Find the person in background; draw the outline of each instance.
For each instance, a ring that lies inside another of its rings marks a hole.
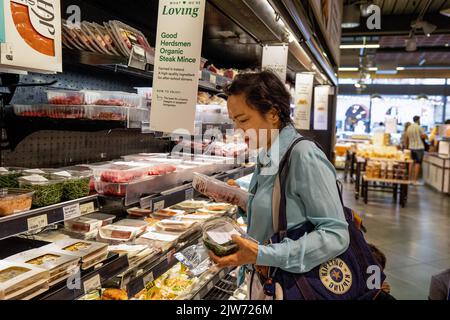
[[[411,151],[411,156],[414,163],[414,167],[412,171],[412,179],[415,183],[415,185],[421,185],[418,180],[423,159],[425,150],[425,146],[423,140],[428,138],[423,129],[420,125],[420,117],[415,115],[413,119],[414,123],[409,126],[406,134],[408,147]]]
[[[411,122],[406,122],[404,126],[404,130],[402,134],[401,141],[401,150],[408,149],[407,138],[407,131],[409,127],[411,124]]]
[[[431,280],[429,292],[429,299],[432,300],[446,300],[450,301],[450,269],[448,269],[436,275],[433,275]]]
[[[375,127],[374,126],[373,133],[384,133],[385,131],[385,126],[383,122],[378,123]]]

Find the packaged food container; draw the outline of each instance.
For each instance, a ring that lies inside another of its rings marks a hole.
[[[110,106],[98,106],[90,105],[85,107],[85,115],[86,119],[92,120],[105,121],[126,121],[128,112],[126,108],[122,107]]]
[[[65,239],[40,248],[42,249],[65,254],[81,258],[81,268],[84,270],[89,268],[99,263],[107,258],[108,253],[107,248],[107,244],[100,243],[75,239]]]
[[[28,189],[34,191],[32,204],[36,207],[42,207],[47,206],[61,202],[63,194],[64,183],[65,179],[49,180],[42,176],[38,175],[32,175],[30,176],[26,176],[19,178],[19,182],[20,188],[24,189]]]
[[[45,108],[45,112],[47,117],[57,119],[81,119],[85,118],[85,106],[69,105],[62,105],[60,106],[43,106],[40,108]]]
[[[186,200],[171,207],[171,209],[182,210],[189,212],[190,211],[192,212],[204,207],[209,203],[208,201],[190,200]]]
[[[116,183],[127,183],[144,177],[148,175],[149,166],[142,164],[138,166],[134,166],[123,164],[110,163],[103,165],[95,166],[91,166],[95,179],[103,182]]]
[[[96,220],[101,221],[101,226],[105,226],[113,223],[113,222],[116,217],[115,215],[108,214],[96,212],[97,213],[94,213],[88,214],[84,216],[85,218],[92,219]]]
[[[65,229],[66,229],[72,232],[83,233],[85,233],[90,232],[94,230],[98,230],[102,225],[103,222],[100,220],[92,219],[84,216],[72,220],[68,220],[64,222]]]
[[[107,47],[107,50],[113,54],[114,55],[121,55],[121,54],[118,50],[114,41],[114,40],[104,26],[102,26],[96,23],[90,23],[91,27],[95,29],[101,36],[105,42]]]
[[[204,212],[212,214],[224,214],[229,212],[234,209],[235,209],[235,206],[232,205],[227,203],[208,203],[205,207],[198,210],[198,212]]]
[[[64,234],[68,236],[67,237],[75,239],[83,240],[88,241],[95,241],[97,237],[99,230],[100,229],[95,229],[91,231],[85,232],[77,232],[71,231],[67,229],[63,229]]]
[[[137,244],[145,244],[163,251],[175,245],[180,237],[180,233],[170,233],[158,231],[155,227],[152,227],[148,229],[148,231],[139,237],[135,242]]]
[[[205,245],[208,249],[213,251],[215,255],[221,257],[229,255],[235,253],[238,249],[237,244],[232,240],[231,236],[236,235],[240,236],[245,235],[244,231],[239,227],[235,221],[229,218],[216,218],[218,219],[213,219],[204,223],[202,228],[203,232],[202,238]]]
[[[127,212],[129,215],[139,217],[146,217],[150,215],[152,213],[150,209],[144,209],[136,207],[134,207],[129,209],[128,208]]]
[[[72,256],[45,250],[39,248],[26,251],[6,258],[5,260],[16,263],[22,263],[34,266],[48,271],[50,276],[49,285],[52,286],[68,278],[73,271],[78,267],[79,259],[80,258]]]
[[[144,232],[148,224],[145,221],[128,219],[124,219],[114,224],[103,227],[99,230],[98,241],[104,241],[110,243],[128,242],[133,240]]]
[[[95,181],[95,190],[100,194],[116,197],[123,197],[127,194],[126,193],[128,187],[128,183],[111,183],[99,181]]]
[[[61,105],[81,105],[85,104],[85,100],[84,93],[79,91],[63,90],[47,90],[46,93],[47,95],[47,99],[49,104]]]
[[[48,108],[44,107],[45,106],[33,105],[14,105],[13,108],[14,114],[18,116],[27,117],[47,117],[49,116],[48,112]]]
[[[136,87],[135,89],[137,90],[137,94],[143,97],[147,100],[151,101],[152,99],[152,87]]]
[[[87,105],[108,106],[135,107],[142,107],[142,98],[140,95],[133,93],[120,92],[108,91],[94,91],[84,90],[85,97],[85,101]]]
[[[146,261],[148,261],[158,253],[157,249],[143,245],[138,245],[122,243],[118,245],[110,245],[108,248],[109,252],[112,252],[121,255],[125,254],[127,255],[130,267],[134,267],[140,265]]]
[[[0,170],[0,188],[19,188],[19,185],[18,178],[22,176],[24,171],[17,168],[9,168],[1,167]]]
[[[223,201],[232,204],[237,205],[244,208],[246,205],[248,200],[249,194],[248,192],[239,188],[231,186],[224,182],[218,180],[198,173],[194,173],[193,186],[197,191],[217,201]]]
[[[190,272],[193,276],[198,277],[206,271],[211,267],[211,261],[207,258],[209,258],[207,251],[203,245],[193,245],[186,248],[179,252],[175,253],[175,258],[181,263],[188,268]]]
[[[93,175],[92,171],[86,170],[88,171],[59,170],[52,170],[48,171],[51,179],[65,179],[63,191],[63,200],[73,200],[88,196],[90,192],[90,180]]]
[[[50,276],[48,271],[27,264],[21,263],[9,262],[1,259],[0,264],[0,300],[28,300],[48,290],[49,288],[49,280]]]
[[[32,204],[34,191],[31,191],[26,189],[22,189],[2,188],[0,191],[0,216],[6,216],[25,211],[30,210]]]
[[[195,227],[197,224],[197,222],[192,220],[173,220],[165,219],[155,224],[155,228],[157,231],[170,232],[184,232],[191,228]]]
[[[175,217],[175,216],[179,216],[185,214],[186,212],[182,210],[168,209],[162,209],[152,213],[151,216],[155,218],[161,218],[165,219]]]

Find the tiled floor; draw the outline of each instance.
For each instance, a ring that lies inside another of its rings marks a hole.
[[[378,247],[387,257],[386,275],[391,287],[391,294],[399,300],[407,299],[420,300],[428,298],[428,293],[431,276],[443,270],[450,268],[450,196],[442,195],[427,186],[410,186],[409,191],[407,206],[403,208],[393,202],[392,196],[388,193],[381,193],[370,191],[369,196],[369,201],[366,206],[362,199],[354,200],[354,185],[347,183],[344,187],[344,198],[347,206],[352,208],[362,214],[367,231],[366,239]]]

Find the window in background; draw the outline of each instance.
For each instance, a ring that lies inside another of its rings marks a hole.
[[[446,110],[445,116],[445,120],[446,120],[450,119],[450,97],[447,97]]]
[[[412,78],[396,78],[398,79],[392,78],[393,79],[387,78],[382,78],[380,79],[373,79],[372,83],[374,84],[387,85],[445,85],[446,83],[446,79],[444,78],[416,78],[418,79]]]

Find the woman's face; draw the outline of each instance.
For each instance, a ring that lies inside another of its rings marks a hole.
[[[247,104],[244,93],[240,95],[235,95],[229,96],[227,103],[230,120],[234,121],[235,129],[244,131],[245,135],[245,141],[251,149],[256,148],[267,147],[267,143],[270,148],[272,130],[276,129],[280,130],[280,122],[279,117],[275,109],[263,116],[259,111]],[[263,141],[265,136],[268,142]]]

